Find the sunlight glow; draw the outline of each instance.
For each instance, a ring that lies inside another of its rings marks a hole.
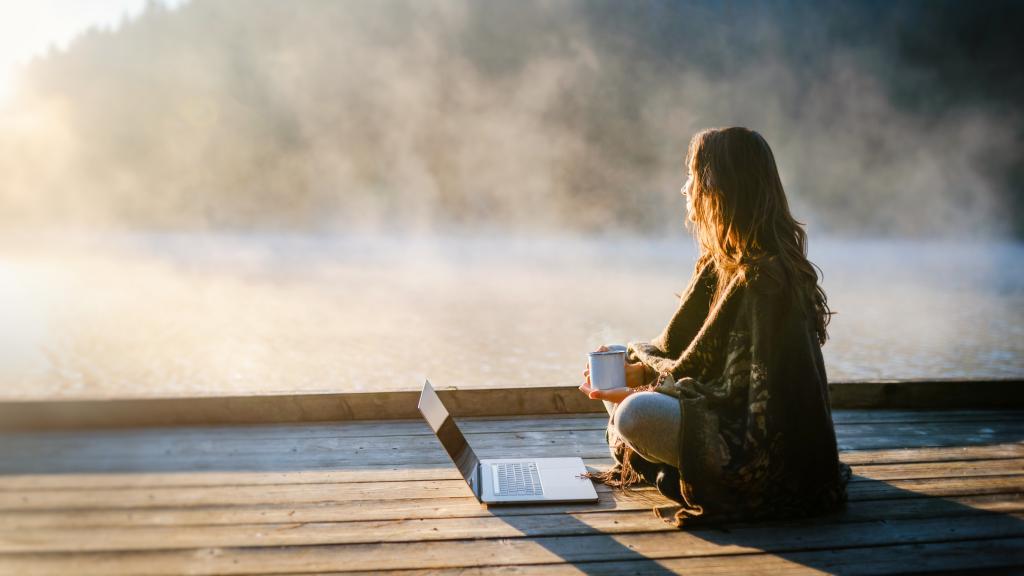
[[[33,58],[43,55],[51,49],[64,49],[78,35],[92,27],[110,28],[118,26],[124,19],[137,16],[146,4],[146,0],[35,0],[31,2],[8,1],[0,3],[0,104],[13,96],[21,68]],[[183,0],[162,0],[162,4],[169,7],[179,6]]]

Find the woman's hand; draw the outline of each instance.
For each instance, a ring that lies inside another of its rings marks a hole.
[[[588,377],[586,382],[579,386],[579,389],[591,399],[595,399],[606,400],[615,403],[619,403],[635,391],[631,388],[616,388],[607,390],[603,390],[592,388]]]
[[[610,401],[614,403],[619,403],[634,391],[632,389],[643,385],[645,380],[645,369],[643,364],[639,362],[633,363],[626,362],[625,367],[625,381],[628,387],[605,390],[593,388],[590,380],[589,367],[584,369],[583,374],[585,378],[585,382],[579,386],[579,389],[591,399],[598,399]],[[610,350],[607,346],[602,345],[595,351],[600,352]]]
[[[646,376],[646,372],[644,364],[640,362],[632,363],[627,362],[625,365],[626,384],[628,388],[636,388],[645,384]]]

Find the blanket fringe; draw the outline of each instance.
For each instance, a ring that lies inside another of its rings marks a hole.
[[[625,491],[629,491],[631,486],[638,484],[646,483],[644,479],[631,465],[630,461],[633,451],[630,447],[623,445],[623,455],[620,463],[618,462],[610,469],[598,472],[587,472],[583,474],[584,477],[595,480],[601,483],[615,488],[619,488]]]
[[[677,528],[683,528],[692,524],[694,520],[703,516],[704,512],[702,507],[689,508],[679,505],[670,505],[666,506],[656,507],[653,509],[655,516],[659,518],[663,521]]]

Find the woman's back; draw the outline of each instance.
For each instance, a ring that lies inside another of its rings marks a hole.
[[[695,272],[675,314],[661,333],[649,342],[631,342],[627,347],[628,366],[642,366],[658,376],[646,388],[671,397],[678,401],[678,424],[664,427],[658,432],[676,440],[678,467],[641,457],[636,443],[612,430],[608,438],[624,445],[612,447],[620,465],[597,478],[620,486],[644,478],[681,504],[672,518],[679,525],[697,520],[806,516],[831,511],[843,503],[850,468],[839,462],[821,347],[827,338],[826,328],[831,313],[812,264],[806,258],[806,236],[800,224],[792,218],[770,149],[760,134],[741,128],[703,131],[693,138],[688,152],[687,213],[702,251]]]
[[[682,424],[679,461],[683,481],[690,486],[689,500],[717,516],[749,518],[813,514],[838,505],[841,474],[829,402],[826,374],[810,306],[797,301],[777,280],[776,270],[756,268],[733,283],[707,313],[695,335],[674,327],[690,327],[687,315],[700,316],[716,286],[702,283],[684,299],[665,332],[652,342],[629,343],[629,360],[657,366],[661,377],[654,389],[679,400]],[[681,348],[684,352],[672,359],[665,348]],[[758,266],[775,266],[770,259]]]

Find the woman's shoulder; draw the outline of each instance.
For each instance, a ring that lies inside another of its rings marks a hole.
[[[751,259],[747,265],[745,273],[745,283],[748,288],[759,294],[771,295],[785,293],[787,277],[781,258],[776,254],[770,254]]]

